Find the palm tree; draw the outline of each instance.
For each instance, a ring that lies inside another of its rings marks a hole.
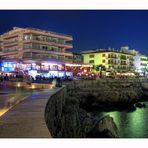
[[[101,72],[99,74],[101,79],[102,75],[102,71],[106,71],[106,67],[104,65],[100,64],[101,65],[96,65],[95,68],[95,70]]]

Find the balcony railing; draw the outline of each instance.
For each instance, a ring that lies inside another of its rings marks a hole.
[[[144,61],[148,61],[148,59],[142,58],[139,60]]]
[[[66,43],[57,41],[49,40],[45,40],[37,39],[33,38],[35,39],[25,40],[23,41],[37,41],[49,43],[53,43],[61,45],[74,46],[70,43]]]
[[[127,58],[125,57],[120,57],[121,60],[127,60]]]
[[[107,56],[107,58],[119,58],[116,56]]]

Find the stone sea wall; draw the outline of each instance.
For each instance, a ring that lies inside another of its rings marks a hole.
[[[62,117],[62,113],[63,107],[65,104],[66,88],[65,86],[63,87],[56,93],[50,97],[45,109],[45,120],[48,128],[53,138],[54,137],[60,137],[61,133]]]
[[[48,128],[52,136],[58,138],[91,138],[102,137],[106,138],[108,137],[112,138],[119,137],[118,129],[115,123],[113,118],[109,116],[99,117],[94,114],[96,110],[101,112],[102,111],[125,110],[129,110],[129,109],[134,111],[137,106],[145,106],[139,102],[147,100],[148,96],[148,84],[146,81],[145,83],[138,80],[108,80],[88,81],[84,81],[73,81],[68,84],[60,89],[60,90],[50,97],[45,110],[45,120]]]
[[[103,117],[99,118],[96,116],[94,116],[87,112],[83,109],[79,107],[79,101],[77,98],[70,96],[67,92],[67,88],[64,86],[56,93],[50,97],[45,110],[45,120],[50,133],[52,137],[57,138],[83,138],[90,137],[88,138],[97,137],[119,137],[118,130],[118,129],[112,117],[108,116]]]

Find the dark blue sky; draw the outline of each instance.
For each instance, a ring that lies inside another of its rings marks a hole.
[[[73,42],[74,47],[72,51],[77,51],[82,50],[98,48],[107,48],[109,47],[117,49],[121,46],[128,45],[130,48],[138,50],[142,53],[148,55],[148,11],[141,10],[135,11],[131,10],[131,11],[124,10],[122,11],[112,10],[105,11],[107,10],[80,10],[82,11],[74,10],[60,10],[31,10],[16,10],[18,11],[10,10],[0,10],[0,34],[1,34],[9,30],[14,26],[23,27],[31,27],[53,31],[66,34],[72,35],[74,39]]]

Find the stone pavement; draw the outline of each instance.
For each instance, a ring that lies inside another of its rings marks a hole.
[[[18,104],[12,108],[0,118],[0,138],[50,138],[51,136],[46,125],[44,117],[44,113],[46,105],[47,102],[51,95],[58,91],[61,88],[56,88],[52,89],[40,92],[35,92],[30,96],[23,101]]]

